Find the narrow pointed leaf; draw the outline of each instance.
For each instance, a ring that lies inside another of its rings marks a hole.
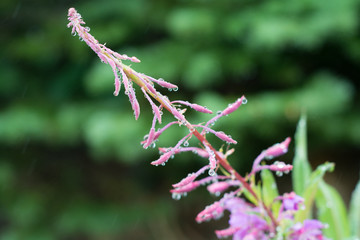
[[[349,216],[350,228],[352,237],[360,239],[360,180],[359,180],[354,191],[353,190],[352,196],[350,202]]]
[[[272,210],[276,215],[279,211],[281,203],[279,201],[273,202],[275,198],[279,196],[277,185],[274,177],[272,172],[266,169],[265,169],[261,171],[262,187],[262,197],[264,202],[266,206],[270,206],[272,203]]]
[[[305,202],[304,201],[305,208],[304,210],[298,211],[295,215],[295,219],[301,222],[303,222],[305,219],[312,218],[312,210],[316,195],[319,185],[323,178],[324,174],[328,171],[333,171],[334,167],[334,163],[325,163],[323,164],[318,166],[316,170],[312,173],[308,180],[307,185],[307,186],[304,192],[301,196],[304,198]]]
[[[307,130],[306,117],[304,114],[300,119],[297,128],[295,136],[295,154],[293,162],[292,181],[294,190],[297,194],[301,196],[304,191],[306,186],[306,182],[309,178],[311,173],[311,167],[308,160],[307,151]]]
[[[323,229],[325,236],[334,240],[341,240],[345,239],[350,236],[350,232],[349,223],[347,218],[346,207],[340,195],[336,189],[322,181],[320,181],[319,188],[316,198],[316,204],[318,211],[318,217],[321,222],[328,224],[328,228]]]

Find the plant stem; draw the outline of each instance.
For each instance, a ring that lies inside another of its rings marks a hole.
[[[199,133],[192,125],[191,123],[187,121],[184,115],[178,111],[168,99],[158,92],[155,94],[149,90],[145,84],[139,79],[139,77],[133,74],[133,70],[129,67],[121,63],[124,71],[129,78],[139,86],[144,88],[149,95],[150,95],[157,101],[191,131],[195,136],[204,146],[208,146],[215,154],[216,159],[217,159],[219,164],[231,174],[235,176],[235,178],[241,182],[243,187],[252,195],[259,204],[263,206],[267,214],[270,218],[273,226],[273,230],[275,230],[278,224],[271,211],[269,207],[265,205],[265,204],[258,196],[254,191],[248,182],[230,165],[226,159],[222,158],[204,136]]]

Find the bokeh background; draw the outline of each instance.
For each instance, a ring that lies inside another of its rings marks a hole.
[[[94,36],[111,48],[129,56],[136,56],[143,62],[131,65],[135,69],[157,78],[161,77],[179,86],[179,92],[163,91],[172,99],[184,99],[206,106],[216,112],[245,93],[249,103],[230,116],[218,122],[214,129],[226,131],[239,142],[230,162],[242,173],[249,171],[253,159],[264,149],[288,136],[293,137],[300,114],[304,112],[308,117],[309,157],[313,167],[325,161],[336,162],[336,172],[327,175],[327,180],[339,190],[347,203],[359,176],[360,134],[359,82],[360,52],[360,2],[356,0],[220,0],[114,0],[94,1],[26,0],[1,0],[0,8],[0,240],[31,239],[41,240],[54,239],[94,240],[101,239],[216,239],[213,230],[227,227],[226,215],[222,221],[198,224],[194,220],[197,213],[216,199],[201,188],[180,201],[173,201],[169,192],[171,185],[204,164],[204,160],[190,154],[179,155],[164,167],[153,167],[148,163],[158,158],[157,149],[145,150],[139,144],[151,125],[151,110],[140,94],[141,114],[139,121],[134,120],[128,99],[123,94],[113,97],[113,78],[111,68],[101,62],[92,51],[66,28],[68,7],[75,7],[82,15]],[[172,146],[187,130],[174,127],[159,141],[158,146]],[[205,122],[210,116],[187,111],[190,122]],[[291,190],[291,178],[287,176],[278,179],[281,192]],[[293,144],[289,152],[282,160],[291,162],[293,155]],[[220,148],[222,143],[212,138],[215,147]]]

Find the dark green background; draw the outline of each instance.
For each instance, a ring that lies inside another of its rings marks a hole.
[[[133,68],[156,78],[163,78],[179,86],[179,92],[162,91],[172,99],[189,100],[206,106],[216,112],[245,93],[249,103],[215,125],[214,130],[223,130],[237,140],[236,151],[229,161],[242,173],[249,171],[253,160],[264,148],[293,135],[301,112],[306,112],[308,117],[310,159],[314,167],[325,161],[333,161],[337,164],[335,172],[328,175],[328,181],[335,185],[347,201],[359,175],[360,134],[359,81],[360,54],[359,1],[355,0],[251,0],[188,0],[176,1],[162,0],[66,1],[27,1],[1,0],[0,5],[0,41],[1,45],[0,66],[0,239],[175,239],[216,239],[213,230],[227,227],[227,216],[221,222],[197,224],[194,219],[199,211],[216,199],[202,189],[179,201],[172,200],[168,191],[172,184],[201,167],[206,161],[190,154],[178,155],[164,167],[153,167],[149,163],[158,158],[157,150],[143,150],[139,143],[151,126],[151,108],[137,90],[142,113],[138,121],[134,120],[129,102],[122,92],[118,98],[113,96],[113,78],[110,66],[101,63],[95,54],[66,28],[68,7],[75,7],[82,15],[94,36],[101,42],[120,53],[138,57],[143,62],[131,64]],[[187,129],[174,127],[160,139],[158,146],[172,147]],[[205,122],[209,116],[188,110],[187,115],[192,123]],[[279,179],[282,191],[290,191],[289,176]],[[289,153],[282,160],[290,162],[293,156],[293,144]],[[220,148],[222,143],[210,137],[215,147]],[[171,116],[164,114],[164,120],[172,121]]]

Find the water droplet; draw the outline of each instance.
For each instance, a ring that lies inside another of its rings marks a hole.
[[[90,27],[85,27],[85,29],[88,33],[90,31]]]
[[[242,104],[247,104],[248,100],[244,97],[242,100]]]
[[[172,88],[168,88],[168,91],[172,92],[170,91],[174,90]]]
[[[189,130],[191,133],[195,131],[195,128],[190,128]]]
[[[276,171],[276,175],[280,177],[284,176],[283,175],[283,172],[279,171]]]
[[[160,164],[163,166],[165,166],[166,163],[164,162]]]
[[[285,167],[285,164],[282,162],[278,162],[278,161],[273,164],[276,164],[279,169],[281,169]]]
[[[172,193],[172,198],[175,200],[180,200],[181,199],[181,195],[177,193]]]
[[[76,31],[75,31],[71,33],[72,36],[76,36],[77,35]]]
[[[80,42],[81,41],[84,41],[82,37],[79,37]]]
[[[176,87],[171,90],[175,91],[178,91],[178,87]]]
[[[189,146],[189,142],[187,141],[186,141],[182,144],[186,147]]]
[[[214,169],[210,169],[208,172],[209,176],[215,176],[216,174],[216,173]]]
[[[216,111],[218,112],[215,114],[220,115],[222,114],[222,111]]]
[[[218,191],[217,193],[216,191],[214,195],[217,197],[219,197],[221,194],[222,193]]]

